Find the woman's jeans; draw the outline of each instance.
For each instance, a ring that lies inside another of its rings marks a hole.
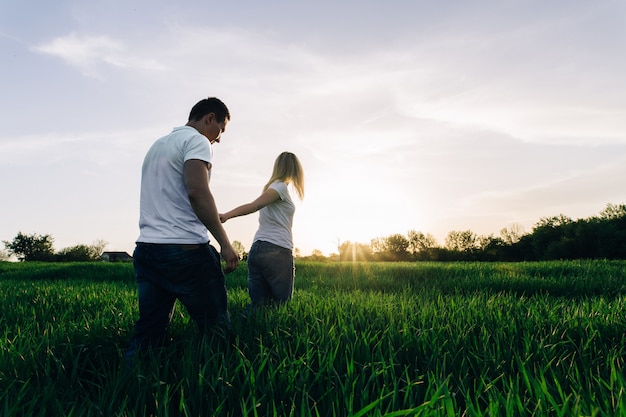
[[[268,304],[273,302],[278,303],[282,303],[291,299],[293,294],[295,270],[293,255],[290,249],[284,248],[265,241],[255,241],[252,246],[248,255],[248,288],[250,297],[253,305],[255,306]]]
[[[209,326],[220,324],[230,324],[227,308],[227,297],[224,274],[221,267],[220,256],[214,247],[207,244],[190,245],[137,243],[133,257],[134,267],[138,286],[139,318],[135,324],[135,335],[126,354],[127,358],[132,357],[135,351],[162,344],[165,340],[174,309],[176,298],[185,306],[190,316],[203,331]]]

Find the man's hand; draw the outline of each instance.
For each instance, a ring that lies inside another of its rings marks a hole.
[[[239,259],[238,255],[231,245],[229,245],[221,248],[221,257],[225,260],[226,264],[224,271],[225,273],[229,273],[233,271],[238,267]]]

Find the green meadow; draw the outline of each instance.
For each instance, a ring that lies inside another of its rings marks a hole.
[[[170,333],[173,341],[165,348],[153,351],[127,370],[122,358],[137,315],[136,294],[132,265],[120,263],[0,263],[0,416],[508,416],[626,416],[626,261],[562,261],[523,263],[296,263],[296,290],[292,303],[242,317],[247,301],[245,264],[227,277],[232,330],[200,336],[183,308],[177,307]]]

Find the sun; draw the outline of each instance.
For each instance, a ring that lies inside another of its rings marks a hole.
[[[314,183],[307,191],[307,197],[297,208],[293,230],[295,246],[299,248],[302,254],[306,255],[317,249],[326,255],[339,252],[339,248],[346,242],[368,244],[374,239],[400,233],[406,235],[408,231],[416,229],[427,232],[425,222],[417,204],[411,201],[412,196],[407,196],[402,203],[388,198],[380,198],[387,193],[402,195],[408,193],[393,190],[391,186],[372,194],[366,184],[355,184],[347,190],[339,189],[328,189],[320,185],[318,191]]]

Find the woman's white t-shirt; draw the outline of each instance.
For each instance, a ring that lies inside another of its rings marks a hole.
[[[259,212],[259,227],[254,237],[254,241],[265,241],[287,249],[293,250],[292,226],[295,209],[295,205],[290,196],[287,184],[281,181],[274,181],[268,188],[275,190],[279,195],[279,199],[264,207]]]

